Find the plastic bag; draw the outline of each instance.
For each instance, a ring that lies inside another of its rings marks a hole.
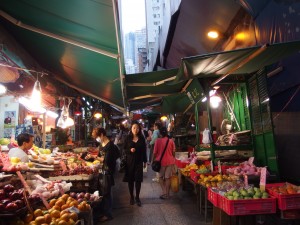
[[[175,174],[171,176],[171,191],[176,193],[177,192],[179,191],[179,180],[178,175]]]

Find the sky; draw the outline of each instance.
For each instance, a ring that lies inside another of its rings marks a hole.
[[[122,20],[123,32],[128,34],[131,30],[132,31],[138,30],[145,26],[146,22],[145,21],[145,4],[144,0],[122,0]]]

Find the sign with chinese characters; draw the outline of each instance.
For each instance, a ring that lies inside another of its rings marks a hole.
[[[197,79],[194,79],[187,88],[186,91],[187,95],[190,100],[192,104],[194,104],[201,100],[204,96],[204,92],[202,87]]]

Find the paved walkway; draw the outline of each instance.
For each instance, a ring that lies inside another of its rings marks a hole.
[[[122,178],[123,174],[116,174],[116,184],[113,189],[113,199],[114,205],[113,214],[114,218],[113,220],[104,222],[105,225],[153,225],[195,225],[195,224],[199,225],[210,224],[204,222],[204,218],[199,213],[196,206],[196,198],[194,194],[190,192],[181,190],[177,193],[172,193],[171,199],[165,200],[159,199],[161,189],[158,183],[152,181],[152,179],[155,175],[153,171],[148,167],[148,172],[144,174],[144,181],[142,184],[142,188],[140,198],[142,203],[142,207],[138,207],[135,203],[132,207],[129,203],[129,194],[128,192],[127,183],[122,182]]]

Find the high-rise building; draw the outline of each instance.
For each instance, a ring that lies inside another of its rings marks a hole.
[[[147,61],[147,55],[146,36],[146,30],[145,28],[135,32],[136,47],[135,51],[136,55],[136,59],[135,63],[137,70],[136,72],[139,73],[144,72],[144,68],[146,67]]]

